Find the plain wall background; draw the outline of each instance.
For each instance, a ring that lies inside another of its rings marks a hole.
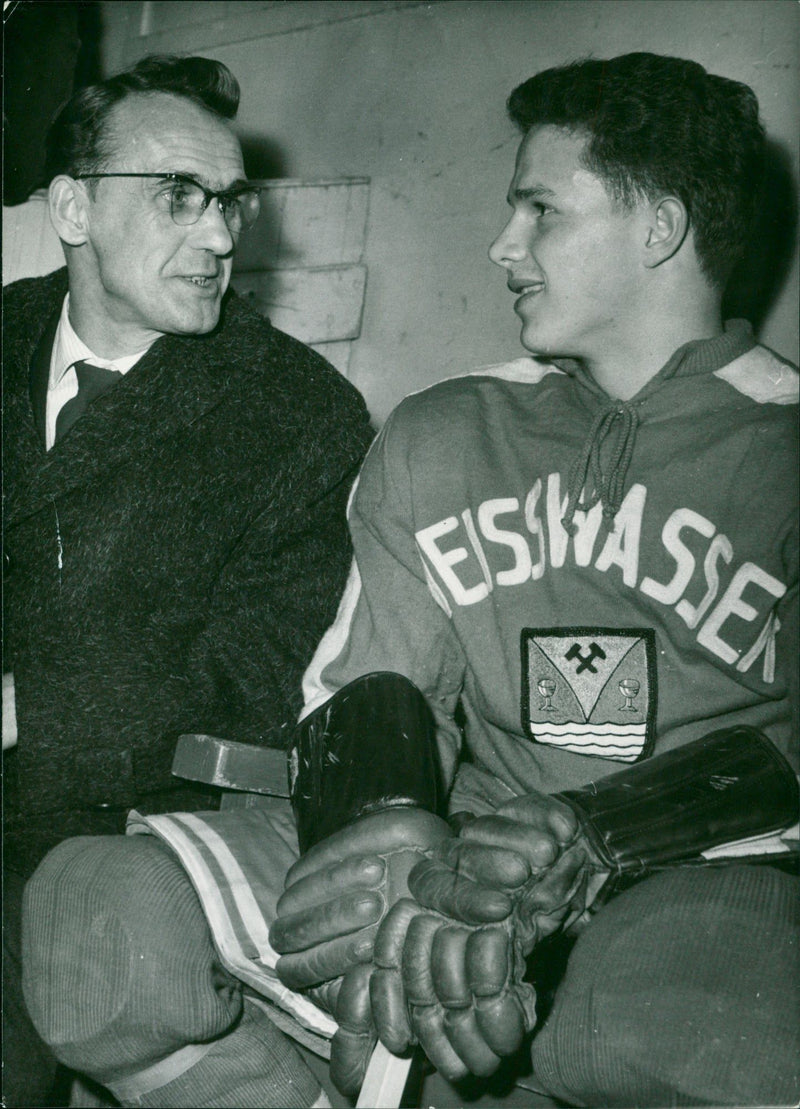
[[[439,378],[524,354],[503,273],[488,261],[486,250],[506,219],[505,195],[519,138],[505,116],[505,99],[512,88],[537,70],[590,54],[601,57],[639,49],[694,58],[711,71],[749,83],[758,95],[774,154],[793,188],[797,180],[800,107],[798,68],[800,10],[793,0],[441,0],[435,3],[314,2],[274,4],[161,3],[154,5],[112,0],[102,5],[104,68],[113,72],[152,50],[190,51],[221,59],[236,73],[243,91],[238,127],[250,158],[250,174],[307,178],[372,177],[366,256],[369,273],[361,338],[355,344],[348,375],[364,394],[378,423],[402,396]],[[752,269],[749,280],[764,301],[769,277],[781,285],[759,328],[762,341],[797,361],[798,270],[791,221],[776,198],[772,206],[783,221],[782,237],[788,275],[773,261],[766,275]]]

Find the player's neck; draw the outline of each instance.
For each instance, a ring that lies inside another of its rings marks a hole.
[[[719,298],[697,298],[696,303],[686,302],[676,310],[653,315],[647,326],[642,326],[629,334],[617,337],[615,344],[606,351],[598,351],[598,356],[585,358],[584,363],[594,379],[610,396],[623,401],[631,399],[657,374],[679,347],[691,341],[713,338],[723,332]]]

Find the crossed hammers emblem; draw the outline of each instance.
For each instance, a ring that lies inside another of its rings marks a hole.
[[[571,660],[575,659],[579,660],[579,664],[576,669],[576,673],[579,674],[588,669],[591,673],[596,674],[597,670],[594,664],[594,659],[604,659],[607,657],[605,652],[599,645],[594,642],[590,643],[586,654],[582,653],[579,643],[575,642],[565,654],[565,659]]]

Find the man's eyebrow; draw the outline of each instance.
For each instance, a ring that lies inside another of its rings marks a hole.
[[[168,180],[176,178],[199,185],[205,188],[212,188],[195,174],[187,171],[177,170],[164,171],[163,179]],[[235,180],[218,191],[225,193],[253,187],[251,182],[244,178],[236,178]]]
[[[516,201],[523,201],[533,199],[554,199],[556,194],[550,189],[542,185],[534,185],[527,187],[514,189],[509,195],[509,202]]]

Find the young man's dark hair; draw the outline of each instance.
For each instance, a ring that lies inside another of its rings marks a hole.
[[[220,118],[231,120],[236,116],[240,95],[239,82],[223,63],[203,57],[183,57],[175,55],[150,55],[137,63],[132,69],[80,90],[64,105],[52,124],[47,137],[46,173],[48,181],[59,174],[75,176],[101,171],[110,154],[107,123],[112,109],[132,94],[166,93],[189,99]]]
[[[763,171],[764,136],[755,95],[748,85],[706,72],[696,61],[645,53],[633,53],[606,60],[589,59],[542,71],[518,86],[508,98],[508,114],[524,133],[547,124],[587,134],[584,165],[607,183],[610,192],[624,205],[670,191],[678,196],[687,208],[701,265],[708,278],[717,286],[723,286],[746,244],[756,211]]]

